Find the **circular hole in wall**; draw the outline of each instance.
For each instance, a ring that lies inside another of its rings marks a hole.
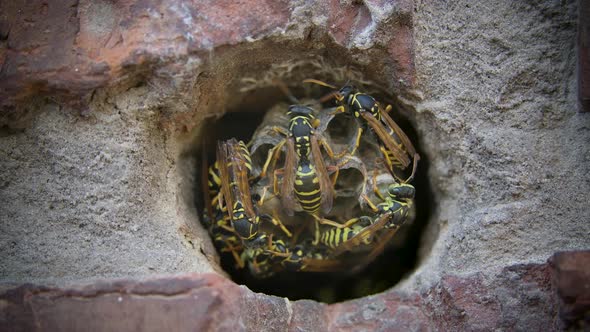
[[[381,292],[393,286],[417,267],[422,235],[427,225],[433,206],[427,175],[428,160],[421,152],[419,139],[409,121],[394,111],[391,115],[412,141],[421,157],[416,175],[412,183],[416,187],[415,208],[415,219],[405,224],[397,233],[386,250],[360,271],[310,272],[279,272],[267,278],[257,278],[250,273],[248,268],[238,268],[234,255],[219,251],[221,266],[236,283],[245,285],[254,291],[288,298],[292,300],[311,299],[327,303],[337,302]],[[234,138],[249,142],[268,114],[278,104],[288,105],[292,103],[277,87],[256,89],[250,91],[238,101],[228,103],[232,105],[240,105],[228,109],[224,116],[216,120],[209,120],[202,126],[201,135],[193,149],[200,155],[206,155],[209,163],[213,162],[215,158],[216,141]],[[346,145],[350,140],[352,130],[356,132],[357,127],[350,116],[338,115],[327,125],[326,132],[335,138],[329,142],[338,145]],[[362,185],[363,174],[357,169],[342,169],[340,177],[335,187],[354,196]],[[330,91],[320,87],[309,89],[292,89],[293,93],[303,100],[318,100]],[[202,174],[201,163],[197,163],[195,173],[196,185],[195,202],[202,216],[203,211]],[[253,164],[261,165],[267,156],[272,144],[260,144],[252,155]],[[344,206],[353,204],[359,197],[337,197],[334,204]],[[313,107],[333,108],[334,100],[328,100],[322,105],[317,104]],[[395,100],[391,95],[375,94],[377,100]],[[313,77],[313,72],[303,72],[301,77]],[[276,164],[280,165],[285,161],[282,156]],[[357,209],[349,213],[359,213]],[[258,197],[257,192],[252,195]]]

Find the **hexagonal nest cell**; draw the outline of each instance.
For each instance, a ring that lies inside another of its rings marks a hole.
[[[331,303],[376,293],[390,288],[416,267],[421,238],[430,212],[431,200],[426,178],[426,163],[423,156],[412,180],[407,181],[412,171],[415,155],[410,154],[412,145],[420,155],[419,143],[412,126],[397,112],[395,98],[359,70],[332,64],[319,57],[312,57],[308,59],[278,63],[254,76],[242,76],[239,82],[239,99],[226,103],[232,107],[219,118],[206,120],[192,148],[201,159],[194,171],[195,200],[203,227],[207,229],[221,259],[221,266],[236,283],[243,284],[255,291],[295,299],[311,299]],[[389,114],[401,129],[392,128],[384,119],[372,123],[354,112],[354,101],[366,106],[368,95],[373,96],[383,107],[392,103],[393,109]],[[347,98],[336,89],[312,82],[303,83],[307,77],[335,84],[353,84],[361,94]],[[383,135],[389,135],[394,146],[383,143]],[[400,138],[405,133],[410,141],[409,145]],[[404,165],[400,153],[410,161]],[[415,192],[407,193],[408,188],[415,188]]]

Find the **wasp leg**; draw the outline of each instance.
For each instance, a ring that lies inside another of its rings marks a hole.
[[[329,171],[333,171],[334,173],[332,180],[331,178],[332,186],[333,187],[334,187],[338,178],[339,174],[339,167],[337,166],[330,166],[326,168]]]
[[[292,237],[292,234],[284,225],[279,219],[274,217],[275,216],[269,216],[269,218],[270,222],[281,229],[288,237]],[[275,215],[277,215],[276,211],[272,213]]]
[[[232,255],[239,269],[243,268],[244,267],[244,263],[239,254],[238,253],[238,252],[240,248],[227,244],[227,247],[222,249],[221,251],[224,252],[231,252]]]
[[[349,227],[361,219],[359,218],[353,218],[344,223],[339,223],[325,218],[321,218],[315,215],[313,215],[313,216],[318,223],[319,221],[319,224],[332,226],[338,228],[342,228]]]
[[[260,199],[257,203],[257,204],[259,207],[263,205],[266,197],[266,195],[268,191],[268,186],[264,186],[263,188],[263,192]]]
[[[325,150],[329,157],[333,160],[335,159],[335,155],[333,151],[325,139],[325,138],[321,137],[323,138],[318,139],[318,141],[322,146]]]
[[[332,115],[336,115],[340,113],[344,113],[345,112],[345,108],[344,106],[340,106],[338,107],[331,113],[329,114]]]
[[[341,166],[347,163],[349,159],[353,156],[360,145],[360,141],[363,131],[363,129],[359,127],[357,133],[354,146],[351,152],[349,154],[346,148],[345,150],[334,156],[338,159],[341,159],[346,155],[348,154],[347,158],[344,163],[340,163],[339,166]]]
[[[360,127],[359,126],[355,142],[355,145],[350,155],[354,155],[356,151],[360,145],[360,141],[362,133],[363,133],[363,129]]]
[[[235,233],[235,229],[233,227],[226,225],[217,225],[221,228],[225,230],[230,232]]]
[[[334,186],[337,180],[339,173],[339,169],[349,161],[350,157],[349,155],[344,162],[333,166],[329,166],[327,167],[328,171],[336,172],[335,173],[334,177],[332,180],[332,186]],[[336,156],[331,148],[324,138],[320,138],[319,142],[325,150],[328,155],[331,159],[333,162],[336,158],[341,159]]]
[[[236,250],[232,250],[231,252],[237,264],[239,269],[240,269],[244,268],[245,264]]]
[[[420,157],[418,153],[415,153],[413,157],[413,165],[412,172],[409,178],[408,178],[402,183],[407,183],[413,180],[415,173],[417,169],[417,165],[419,160],[420,160]]]
[[[337,96],[333,93],[332,92],[323,96],[318,99],[318,102],[322,104],[332,99],[335,99]]]
[[[270,196],[269,200],[277,196],[276,195],[271,193],[269,193],[269,187],[268,185],[263,187],[263,191],[261,197],[256,204],[259,206],[259,207],[264,205],[267,196]]]
[[[265,177],[271,162],[272,160],[273,162],[273,169],[276,162],[278,159],[278,154],[282,147],[286,142],[286,140],[283,140],[274,147],[273,148],[269,150],[268,156],[265,162],[259,177]],[[277,127],[275,128],[279,128],[281,127]]]
[[[288,136],[289,134],[288,130],[282,127],[276,126],[272,126],[271,129],[276,132],[284,136]]]
[[[378,212],[378,209],[370,200],[365,194],[361,194],[362,198],[366,201],[369,206],[375,213]]]
[[[216,197],[218,205],[220,211],[223,211],[224,207],[224,197],[221,191],[220,191]]]
[[[384,111],[387,113],[389,113],[392,109],[392,105],[387,105]]]
[[[380,145],[379,149],[381,152],[387,165],[388,169],[393,169],[393,163],[386,148],[382,145]]]
[[[278,184],[278,176],[283,174],[284,173],[284,169],[278,169],[273,172],[273,192],[275,196],[278,195],[279,195]]]
[[[216,205],[218,205],[218,206],[220,209],[220,211],[222,207],[221,206],[219,203],[219,197],[221,196],[221,192],[217,193],[214,197],[212,201],[211,199],[211,203],[210,203],[212,207]]]
[[[373,185],[373,190],[376,196],[383,201],[385,201],[385,199],[384,197],[379,190],[377,184],[377,170],[374,170],[372,180],[373,180],[372,187]]]

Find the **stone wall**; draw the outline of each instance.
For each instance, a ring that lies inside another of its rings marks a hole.
[[[204,119],[217,116],[248,101],[243,78],[264,82],[270,69],[301,70],[300,75],[314,74],[294,60],[322,61],[328,70],[352,65],[392,94],[400,111],[416,129],[424,160],[420,166],[428,178],[434,206],[423,237],[417,269],[394,289],[379,296],[328,306],[309,301],[285,302],[289,318],[314,331],[323,320],[331,329],[363,327],[364,321],[382,322],[385,330],[404,320],[378,320],[386,314],[427,317],[431,325],[413,325],[406,328],[446,330],[458,324],[465,329],[480,330],[495,327],[519,330],[531,322],[556,328],[557,300],[553,299],[546,261],[555,251],[589,249],[590,229],[587,194],[590,190],[590,114],[578,112],[576,42],[578,4],[574,1],[452,1],[284,1],[200,2],[144,0],[108,1],[0,2],[0,253],[0,282],[7,286],[31,283],[70,288],[99,279],[123,278],[139,280],[163,274],[218,272],[217,257],[205,231],[200,227],[194,203],[194,147]],[[37,286],[8,292],[44,294]],[[245,288],[231,285],[228,290],[252,295]],[[324,320],[324,313],[348,318]],[[232,282],[205,274],[225,286]],[[467,308],[477,302],[483,310]]]

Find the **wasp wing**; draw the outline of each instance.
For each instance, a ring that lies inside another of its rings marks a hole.
[[[334,193],[334,189],[331,181],[328,174],[319,145],[317,137],[313,134],[311,137],[311,146],[314,163],[319,180],[320,184],[321,200],[321,204],[322,212],[329,213],[332,208]]]
[[[295,207],[294,186],[295,173],[297,165],[296,158],[296,154],[293,140],[291,138],[287,138],[286,143],[286,152],[285,161],[283,169],[283,177],[282,181],[281,192],[280,191],[282,205],[286,212],[290,217],[293,213]]]
[[[230,158],[232,159],[230,179],[234,182],[233,189],[235,197],[238,197],[244,208],[247,216],[254,219],[256,214],[252,203],[251,192],[249,184],[249,165],[250,156],[246,155],[247,151],[242,150],[239,142],[234,139],[228,140],[228,147],[231,154]]]
[[[364,118],[374,131],[385,146],[402,165],[404,169],[411,163],[408,157],[406,152],[400,148],[395,140],[389,133],[382,123],[378,120],[369,112],[361,112],[362,117]],[[382,116],[385,114],[383,111]]]
[[[389,116],[387,112],[380,110],[382,118],[389,127],[393,130],[400,140],[403,145],[410,156],[413,156],[417,154],[415,149],[413,145],[408,137],[392,118]]]
[[[398,229],[388,229],[384,235],[379,237],[373,241],[373,247],[369,254],[364,256],[362,261],[359,260],[351,270],[352,273],[355,273],[364,269],[368,265],[376,259],[387,247],[393,237],[396,233]]]
[[[338,270],[342,270],[348,268],[349,264],[339,259],[327,258],[303,258],[303,267],[304,265],[303,271],[312,272],[332,272]]]
[[[385,234],[377,239],[373,248],[370,253],[366,256],[367,262],[371,262],[373,260],[385,250],[390,242],[390,240],[394,237],[398,230],[399,230],[400,226],[396,226],[385,230]]]
[[[413,178],[417,168],[417,163],[420,159],[419,155],[416,151],[413,145],[407,136],[399,126],[395,122],[386,112],[382,112],[382,118],[386,123],[394,132],[398,137],[408,153],[413,159],[413,166],[412,173],[406,182],[411,180]]]
[[[221,191],[222,195],[226,208],[231,220],[233,220],[233,211],[234,201],[231,188],[232,186],[230,174],[230,169],[231,159],[229,158],[228,143],[226,142],[218,142],[216,157],[219,168],[221,184]]]
[[[354,248],[366,242],[369,237],[374,237],[378,232],[382,230],[389,219],[389,214],[382,214],[375,222],[370,225],[365,227],[357,234],[348,240],[343,242],[337,247],[333,251],[333,255],[338,255],[346,251],[350,251]],[[368,240],[372,242],[372,239]]]

